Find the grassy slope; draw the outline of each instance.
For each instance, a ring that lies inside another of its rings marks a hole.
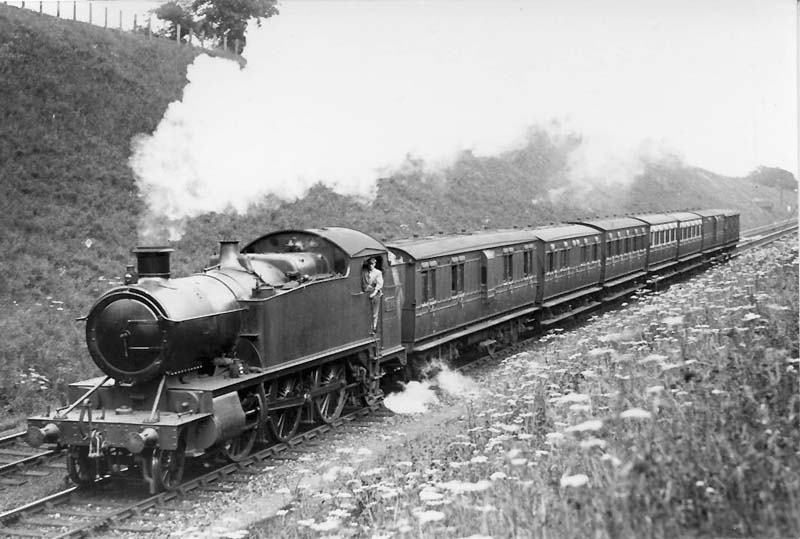
[[[18,372],[31,366],[61,387],[78,372],[83,375],[93,370],[82,349],[82,328],[73,320],[84,313],[98,289],[98,276],[117,274],[136,238],[136,215],[140,204],[127,163],[130,139],[135,133],[154,130],[168,103],[180,97],[187,65],[197,53],[165,43],[129,34],[103,30],[87,24],[63,21],[0,5],[0,203],[1,253],[0,304],[4,305],[0,328],[5,337],[0,353],[0,364],[8,375],[0,384],[0,394],[10,396],[34,383],[18,385]],[[91,237],[91,249],[84,244]]]
[[[45,386],[59,396],[67,382],[96,372],[83,346],[82,326],[73,319],[85,314],[94,297],[123,272],[136,240],[137,216],[141,205],[127,160],[133,134],[153,131],[170,101],[180,97],[187,65],[197,52],[165,42],[54,18],[0,5],[0,229],[0,270],[5,278],[0,279],[0,331],[5,336],[0,352],[0,366],[7,375],[0,382],[0,408],[13,404],[17,413],[27,411]],[[586,214],[585,197],[547,198],[548,191],[566,184],[569,152],[578,144],[577,139],[556,139],[532,129],[526,148],[492,158],[478,158],[465,153],[452,168],[434,179],[416,171],[379,181],[376,199],[371,204],[339,196],[320,186],[293,204],[268,201],[245,217],[215,214],[195,218],[186,237],[176,246],[175,273],[187,273],[203,265],[219,237],[236,237],[246,241],[274,228],[335,225],[356,227],[384,239],[419,233],[543,223],[573,219]],[[641,208],[653,188],[658,194],[658,210],[693,206],[732,206],[744,211],[743,225],[767,221],[770,217],[752,204],[753,182],[716,176],[697,169],[653,166],[629,188],[601,189],[591,195],[593,213],[618,213]],[[762,187],[758,197],[777,201],[777,190]],[[48,379],[23,376],[30,367]]]

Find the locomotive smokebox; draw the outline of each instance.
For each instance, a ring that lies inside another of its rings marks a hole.
[[[166,247],[138,247],[131,252],[137,256],[137,270],[139,278],[158,278],[169,279],[171,271],[170,268],[170,254],[174,249]]]

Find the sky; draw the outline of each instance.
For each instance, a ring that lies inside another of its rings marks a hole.
[[[248,31],[247,68],[225,61],[201,56],[190,69],[182,102],[171,105],[156,133],[136,137],[131,164],[144,191],[160,202],[153,210],[176,218],[229,207],[244,210],[256,191],[293,200],[319,181],[344,194],[369,195],[377,179],[403,168],[410,157],[422,159],[431,170],[448,166],[461,150],[487,156],[521,146],[527,129],[537,125],[558,134],[577,132],[585,140],[574,161],[574,174],[602,181],[630,181],[644,160],[674,154],[686,162],[724,175],[743,176],[761,164],[797,172],[797,8],[794,0],[530,0],[526,1],[446,0],[304,1],[280,3],[281,14]]]

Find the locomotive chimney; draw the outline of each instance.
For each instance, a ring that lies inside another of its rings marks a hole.
[[[137,256],[137,271],[139,278],[157,278],[170,279],[170,253],[175,250],[167,247],[138,247],[132,251]]]
[[[222,240],[220,243],[219,267],[240,267],[238,260],[239,250],[238,246],[239,242],[235,240]]]

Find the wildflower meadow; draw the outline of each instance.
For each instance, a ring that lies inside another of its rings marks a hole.
[[[550,332],[529,350],[515,355],[470,382],[474,391],[445,396],[445,402],[462,410],[456,420],[444,421],[366,461],[329,469],[319,488],[294,491],[294,501],[271,518],[250,528],[254,537],[336,537],[585,538],[697,537],[794,537],[800,533],[800,394],[798,387],[798,251],[795,239],[751,252],[660,293],[642,293],[619,310],[599,315],[575,330]]]

